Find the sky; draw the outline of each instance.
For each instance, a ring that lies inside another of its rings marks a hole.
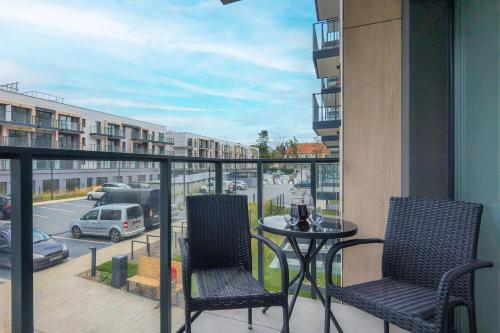
[[[315,19],[314,0],[247,0],[224,6],[217,0],[90,0],[52,1],[0,0],[0,83],[20,82],[22,91],[36,90],[64,97],[66,103],[165,125],[170,130],[191,132],[249,144],[254,143],[260,130],[268,129],[273,143],[295,135],[300,141],[310,141],[316,136],[312,130],[311,94],[320,89],[312,61],[312,25]]]

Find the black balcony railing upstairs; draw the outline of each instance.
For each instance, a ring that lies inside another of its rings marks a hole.
[[[319,51],[339,47],[340,45],[340,20],[337,18],[333,19],[316,23],[313,26],[313,51]]]
[[[328,121],[341,120],[341,108],[340,93],[324,93],[319,94],[313,94],[313,122],[319,122]]]
[[[172,186],[174,163],[205,163],[214,165],[215,173],[215,193],[223,193],[223,175],[224,165],[247,164],[256,164],[257,184],[256,197],[258,218],[262,218],[264,213],[264,200],[263,196],[264,178],[264,165],[269,164],[291,163],[302,164],[309,164],[311,197],[316,201],[317,187],[317,169],[320,165],[337,164],[338,158],[278,159],[221,159],[126,153],[115,152],[85,151],[5,146],[0,149],[0,159],[10,159],[11,166],[12,210],[11,235],[12,243],[12,332],[19,333],[32,333],[34,329],[33,290],[33,273],[32,269],[33,249],[32,237],[33,219],[33,204],[32,200],[33,186],[33,160],[82,160],[105,161],[140,161],[155,162],[159,164],[160,176],[160,238],[160,281],[171,281],[172,241],[172,216],[171,211],[173,195]],[[171,285],[167,283],[161,283],[160,288],[160,323],[162,333],[172,332]],[[258,280],[264,283],[264,249],[260,242],[257,249]],[[318,176],[325,177],[321,170]]]

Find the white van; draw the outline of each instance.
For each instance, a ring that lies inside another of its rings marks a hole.
[[[130,237],[141,233],[145,230],[144,223],[143,212],[139,204],[132,204],[124,203],[122,204],[112,204],[99,206],[86,213],[83,217],[71,223],[70,230],[74,238],[79,238],[84,235],[108,236],[114,242],[118,242],[123,238]]]

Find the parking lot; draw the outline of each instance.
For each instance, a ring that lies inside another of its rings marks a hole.
[[[79,239],[74,239],[69,230],[69,226],[72,221],[81,217],[92,208],[95,202],[84,199],[75,199],[73,200],[61,200],[60,202],[41,204],[36,204],[33,208],[33,220],[34,226],[42,230],[56,239],[62,241],[68,246],[70,255],[69,260],[90,253],[90,247],[95,247],[99,250],[113,244],[109,239],[104,237],[90,236],[83,237]],[[292,186],[283,184],[278,185],[264,185],[264,200],[268,200],[284,193],[289,199]],[[238,190],[237,194],[247,195],[249,203],[256,201],[256,188],[249,188],[244,190]],[[0,267],[0,281],[10,279],[10,269]],[[185,212],[181,211],[174,219],[174,223],[185,218]]]

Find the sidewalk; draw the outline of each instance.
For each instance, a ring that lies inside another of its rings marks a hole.
[[[155,308],[157,302],[153,300],[81,278],[77,274],[90,269],[90,254],[66,262],[60,265],[38,272],[34,273],[34,291],[35,331],[44,333],[83,332],[138,332],[147,333],[160,331],[160,310]],[[11,294],[11,283],[0,284],[0,333],[10,332]],[[102,249],[97,252],[97,264],[111,260],[112,256],[120,254],[127,254],[130,250],[130,241],[126,240],[117,244]],[[181,309],[173,307],[172,317],[174,322],[180,322],[183,318],[183,313]],[[146,241],[146,233],[136,240]],[[159,235],[158,229],[149,233]],[[145,245],[137,244],[138,249]]]

